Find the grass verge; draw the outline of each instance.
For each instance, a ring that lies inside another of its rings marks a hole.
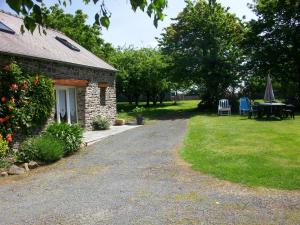
[[[280,189],[300,189],[300,120],[264,121],[250,120],[241,116],[221,117],[213,115],[198,115],[190,119],[188,131],[185,141],[185,145],[181,152],[182,157],[190,163],[193,169],[207,173],[219,178],[251,186],[261,186]]]

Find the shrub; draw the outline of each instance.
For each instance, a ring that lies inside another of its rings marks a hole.
[[[55,100],[52,79],[49,78],[40,74],[30,74],[23,72],[21,68],[14,63],[2,67],[4,68],[0,69],[0,133],[8,142],[12,142],[14,137],[15,133],[21,131],[25,133],[29,131],[33,128],[45,123],[51,114]]]
[[[109,129],[110,125],[109,121],[105,118],[101,116],[97,116],[93,119],[93,123],[92,123],[94,130],[105,130]]]
[[[52,135],[53,137],[62,141],[64,148],[64,154],[67,155],[71,154],[79,150],[80,146],[82,143],[83,134],[83,130],[80,126],[79,124],[75,124],[71,125],[66,123],[55,123],[53,124],[52,124],[47,128],[46,133]]]
[[[60,159],[64,154],[64,147],[63,143],[52,136],[47,134],[43,134],[43,135],[37,137],[29,138],[26,140],[21,144],[17,153],[17,157],[18,161],[25,162],[27,162],[31,160],[40,161],[48,163],[54,162]]]
[[[0,160],[7,155],[8,149],[9,149],[8,144],[9,143],[5,140],[3,140],[0,136]]]
[[[37,151],[37,160],[40,161],[48,163],[54,162],[60,159],[61,159],[64,154],[64,146],[60,140],[58,140],[52,136],[47,134],[39,137],[35,139],[33,143],[34,147]]]
[[[38,152],[38,151],[35,145],[34,144],[35,138],[29,138],[20,144],[20,145],[18,150],[16,154],[17,158],[18,161],[23,162],[28,162],[32,160],[37,160]]]
[[[137,107],[139,106],[135,107],[132,111],[136,116],[142,116],[142,114],[145,110],[145,108],[143,107]]]

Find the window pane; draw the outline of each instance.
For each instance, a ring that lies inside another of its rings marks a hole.
[[[76,104],[76,95],[75,97],[76,93],[75,88],[70,88],[69,90],[69,94],[70,110],[70,119],[71,123],[77,123],[77,119]]]
[[[69,121],[67,119],[67,109],[66,94],[66,90],[58,90],[59,104],[59,112],[60,120],[61,122],[65,122]]]

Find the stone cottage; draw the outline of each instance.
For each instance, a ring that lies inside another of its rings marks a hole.
[[[79,123],[87,130],[92,130],[92,121],[95,116],[101,115],[113,122],[116,116],[116,102],[115,75],[116,69],[99,58],[72,40],[62,33],[51,29],[46,29],[47,35],[42,34],[36,29],[33,34],[27,31],[22,35],[20,30],[23,20],[18,17],[2,11],[0,11],[0,66],[6,65],[13,59],[22,67],[28,71],[34,73],[42,73],[50,76],[53,80],[55,87],[56,103],[52,118],[49,118],[58,122]]]

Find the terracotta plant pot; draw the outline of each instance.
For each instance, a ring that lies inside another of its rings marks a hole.
[[[115,122],[116,127],[117,126],[121,126],[125,124],[125,120],[123,119],[116,119]]]

